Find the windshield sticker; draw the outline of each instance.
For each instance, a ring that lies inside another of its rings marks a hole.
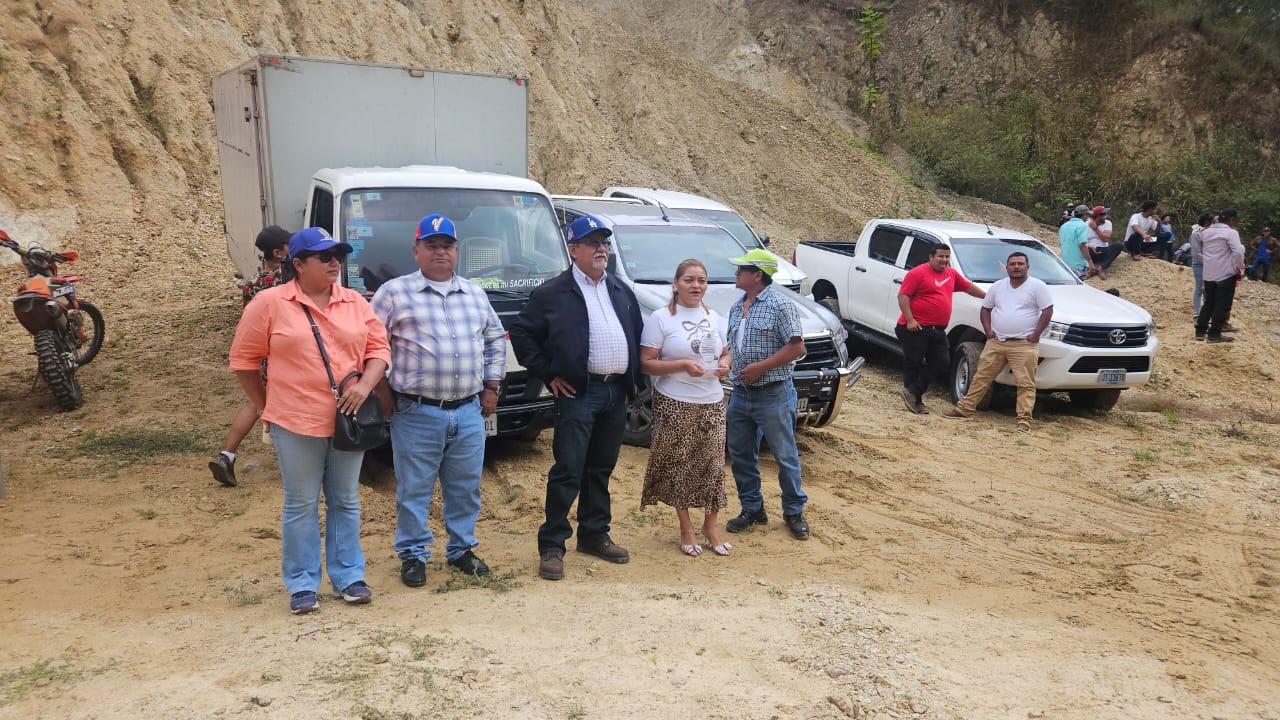
[[[365,201],[372,202],[377,202],[381,200],[380,192],[366,192],[363,196]]]
[[[513,202],[518,207],[532,207],[537,205],[538,201],[536,196],[524,194],[513,195]]]
[[[349,279],[361,277],[361,268],[358,264],[352,263],[347,264],[347,275]]]
[[[359,195],[352,195],[350,198],[350,209],[352,217],[359,218],[364,218],[363,205]]]
[[[349,276],[347,285],[351,289],[356,291],[363,292],[367,289],[363,278],[358,275],[354,277]]]
[[[348,244],[352,246],[353,250],[352,256],[356,252],[362,251],[365,247],[365,241],[358,239],[352,239],[348,241]]]
[[[352,225],[347,227],[347,237],[349,241],[360,237],[368,237],[373,235],[373,228],[366,224],[364,225]]]
[[[492,277],[481,277],[470,279],[475,284],[484,289],[534,288],[542,284],[546,278],[525,278],[506,281],[500,278]]]

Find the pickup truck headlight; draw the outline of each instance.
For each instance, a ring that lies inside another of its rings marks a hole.
[[[1059,341],[1063,341],[1071,326],[1067,323],[1051,321],[1043,335],[1044,339]]]
[[[833,336],[841,366],[847,365],[848,361],[848,349],[847,347],[848,333],[842,325],[836,327],[833,332]]]
[[[1156,325],[1154,321],[1152,321],[1147,324],[1147,333],[1149,338],[1155,336],[1156,332]]]

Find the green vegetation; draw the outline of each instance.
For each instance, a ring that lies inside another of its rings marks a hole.
[[[194,452],[206,452],[210,450],[208,442],[197,432],[188,430],[177,430],[162,428],[125,428],[100,434],[89,430],[75,447],[79,453],[100,459],[113,459],[130,464],[149,461],[162,456]]]
[[[517,579],[520,571],[512,570],[500,575],[471,576],[460,572],[449,572],[448,578],[444,584],[432,589],[436,593],[444,593],[475,588],[489,589],[499,593],[504,593],[523,585]]]
[[[29,666],[20,667],[11,671],[0,673],[0,707],[16,702],[34,689],[48,686],[55,683],[66,683],[80,678],[83,673],[65,660],[61,659],[41,660]]]
[[[883,35],[885,28],[885,21],[884,12],[876,9],[869,5],[865,5],[858,20],[859,46],[863,53],[864,57],[870,61],[875,61],[884,50]]]
[[[892,86],[876,86],[887,95],[877,103],[891,106],[890,117],[876,118],[875,133],[905,148],[933,180],[955,191],[1013,206],[1046,222],[1054,222],[1064,204],[1108,204],[1122,220],[1145,199],[1158,199],[1164,211],[1174,213],[1181,239],[1200,213],[1234,205],[1241,213],[1241,233],[1251,238],[1262,225],[1280,222],[1280,166],[1264,154],[1280,135],[1280,118],[1267,94],[1280,74],[1280,6],[1268,0],[1123,0],[1101,8],[1069,0],[1056,6],[1058,21],[1067,29],[1081,13],[1102,12],[1104,17],[1087,29],[1073,29],[1079,43],[1102,40],[1111,52],[1063,60],[1058,81],[991,84],[935,102],[890,95]],[[1172,97],[1167,86],[1122,87],[1131,60],[1152,71],[1170,61],[1169,70],[1179,71],[1190,90]],[[1184,135],[1161,141],[1171,108],[1173,123]],[[864,54],[874,26],[858,20]],[[1114,102],[1122,96],[1128,104],[1118,124]],[[1000,14],[993,2],[986,12]],[[883,16],[874,27],[883,31]]]

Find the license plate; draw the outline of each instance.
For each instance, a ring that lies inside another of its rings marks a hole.
[[[808,398],[797,398],[797,412],[806,412],[808,404]]]
[[[1113,385],[1123,384],[1126,379],[1126,369],[1103,369],[1098,371],[1098,384]]]
[[[52,293],[52,297],[59,297],[71,294],[74,292],[74,287],[70,285],[66,285],[55,289]]]
[[[497,423],[497,413],[493,413],[484,417],[484,423],[485,435],[488,437],[496,436],[498,430]]]

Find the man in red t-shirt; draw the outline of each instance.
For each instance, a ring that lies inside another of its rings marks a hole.
[[[895,332],[902,346],[904,358],[904,386],[901,393],[907,408],[914,413],[923,414],[928,412],[922,403],[923,395],[934,380],[945,377],[949,367],[950,357],[946,328],[950,321],[953,293],[964,292],[980,299],[985,297],[985,291],[972,284],[950,266],[950,248],[942,243],[932,247],[927,263],[919,265],[907,272],[899,290],[898,303],[902,313],[896,325]]]

